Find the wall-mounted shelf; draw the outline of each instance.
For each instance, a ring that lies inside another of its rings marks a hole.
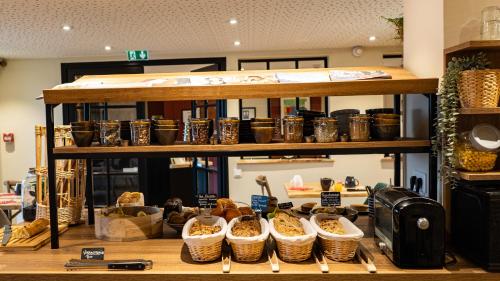
[[[459,178],[469,181],[500,181],[500,171],[480,172],[472,172],[458,171]]]

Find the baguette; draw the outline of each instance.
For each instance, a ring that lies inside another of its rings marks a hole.
[[[30,238],[42,232],[46,229],[49,224],[49,220],[48,220],[44,218],[41,218],[37,219],[31,223],[20,228],[14,230],[12,234],[12,238],[17,239],[25,239]]]

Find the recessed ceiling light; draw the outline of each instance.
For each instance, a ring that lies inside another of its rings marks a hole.
[[[240,46],[241,44],[241,42],[239,41],[234,41],[234,46]]]
[[[238,23],[237,19],[233,18],[229,20],[229,23],[232,25],[236,25]]]
[[[63,25],[62,27],[63,31],[69,31],[73,28],[69,25]]]
[[[103,48],[107,51],[111,51],[112,47],[108,45]]]
[[[369,39],[369,41],[375,41],[376,40],[376,36],[370,36]]]

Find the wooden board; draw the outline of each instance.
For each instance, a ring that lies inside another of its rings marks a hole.
[[[282,143],[260,144],[213,145],[174,145],[162,146],[158,145],[142,146],[114,147],[104,147],[100,146],[84,147],[67,146],[54,148],[54,154],[109,154],[132,153],[157,153],[161,152],[168,153],[191,153],[216,152],[227,153],[234,152],[257,151],[270,152],[279,150],[291,153],[295,150],[307,150],[350,149],[364,149],[387,148],[430,148],[431,143],[427,140],[402,140],[400,141],[381,141],[359,142],[314,143]]]
[[[459,171],[458,173],[460,178],[470,181],[500,181],[500,171],[482,172],[469,172]]]
[[[301,191],[299,190],[290,190],[289,188],[291,187],[289,183],[285,183],[284,186],[289,198],[320,198],[321,193],[322,191],[321,186],[319,182],[308,182],[303,185],[307,187],[311,187],[314,189]],[[349,192],[344,189],[341,193],[341,197],[367,197],[367,193],[364,186],[359,186],[355,188],[360,191]]]
[[[239,165],[243,165],[264,164],[294,164],[315,163],[327,163],[332,164],[336,161],[334,159],[322,158],[293,158],[291,159],[281,158],[279,159],[242,159],[237,161],[238,166]]]
[[[17,250],[26,251],[32,251],[36,250],[40,248],[44,245],[50,242],[50,228],[48,228],[41,233],[40,233],[33,237],[26,239],[15,239],[11,238],[6,246],[0,246],[0,251],[19,251]],[[68,225],[59,225],[59,234],[61,234],[68,230]],[[0,242],[3,238],[3,227],[0,231]],[[23,227],[21,226],[13,226],[14,230],[17,227]]]
[[[261,98],[306,97],[339,96],[382,95],[436,93],[438,86],[438,78],[418,78],[404,69],[385,67],[353,67],[349,68],[309,69],[294,70],[242,71],[186,73],[136,74],[95,76],[85,76],[76,81],[80,83],[92,83],[96,85],[106,82],[118,86],[103,88],[92,88],[88,86],[76,88],[58,89],[48,89],[43,91],[45,104],[74,103],[112,102],[203,100]],[[149,87],[138,87],[120,88],[119,83],[135,83],[148,80],[182,77],[202,76],[209,77],[261,75],[269,75],[278,72],[326,72],[333,69],[342,70],[382,70],[392,75],[393,79],[381,79],[335,82],[295,83],[279,83],[271,82],[263,84],[231,84],[200,86],[179,86],[168,82]]]
[[[485,281],[500,280],[500,273],[487,273],[458,256],[457,265],[449,268],[420,270],[414,269],[399,269],[387,258],[381,254],[374,242],[369,230],[365,229],[362,224],[368,225],[368,218],[361,215],[355,223],[366,233],[361,243],[373,254],[378,274],[369,274],[364,266],[357,261],[345,262],[336,262],[326,259],[330,269],[330,273],[321,273],[319,266],[312,259],[299,263],[287,263],[279,260],[280,273],[273,273],[266,256],[257,262],[247,263],[231,262],[231,273],[223,274],[220,260],[208,263],[198,263],[193,261],[190,256],[186,245],[179,239],[155,239],[132,242],[109,242],[95,239],[93,227],[82,225],[73,227],[61,238],[59,250],[51,250],[48,245],[38,250],[35,256],[31,252],[0,253],[0,280],[16,281],[21,280],[35,280],[39,281],[68,280],[75,281],[107,279],[112,280],[145,281],[153,280],[212,281],[224,280],[247,281],[261,280],[272,281],[329,281],[333,280],[352,281],[398,281],[402,280],[435,281],[449,281],[453,280],[468,281],[480,280]],[[105,247],[105,259],[133,259],[138,258],[151,259],[153,263],[153,270],[120,272],[112,271],[67,271],[62,267],[70,258],[79,258],[82,247]]]
[[[454,53],[462,51],[468,51],[475,50],[473,51],[491,50],[495,50],[495,49],[500,51],[500,40],[471,40],[473,41],[468,41],[455,46],[451,47],[445,49],[444,52],[445,55]]]
[[[459,113],[465,115],[487,115],[500,114],[500,107],[495,107],[497,108],[461,108],[459,109]]]

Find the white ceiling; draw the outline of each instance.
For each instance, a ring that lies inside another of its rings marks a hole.
[[[393,38],[393,29],[380,16],[394,17],[402,14],[402,0],[0,0],[0,57],[15,58],[40,58],[124,55],[124,49],[148,49],[151,53],[175,55],[190,54],[211,54],[241,51],[267,51],[350,47],[355,45],[378,46],[398,45]],[[68,24],[74,28],[68,32],[62,31],[63,24]],[[239,23],[233,26],[228,23],[230,18],[237,18]],[[367,40],[372,34],[378,38],[374,43]],[[236,47],[232,44],[236,40],[241,41],[241,46]],[[105,45],[113,46],[109,53],[104,50]]]

